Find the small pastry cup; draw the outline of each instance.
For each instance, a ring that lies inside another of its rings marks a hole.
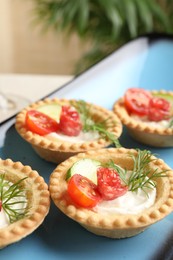
[[[17,115],[16,120],[15,126],[17,131],[21,137],[31,144],[33,148],[40,157],[48,161],[55,163],[59,163],[68,158],[80,152],[84,152],[90,150],[94,150],[106,147],[112,143],[110,141],[101,137],[96,140],[84,142],[73,142],[65,141],[61,139],[57,139],[51,140],[45,136],[41,136],[30,131],[26,128],[25,123],[26,112],[31,109],[35,109],[40,106],[47,104],[56,103],[62,105],[70,105],[72,100],[60,99],[54,98],[56,99],[46,99],[33,104],[23,110]],[[121,122],[115,114],[111,111],[105,109],[99,106],[87,103],[88,109],[89,107],[89,112],[92,118],[96,122],[101,122],[106,121],[106,126],[107,130],[113,134],[118,138],[119,138],[122,132],[122,126]],[[74,99],[73,102],[77,102]]]
[[[6,180],[11,181],[9,182],[15,183],[20,180],[26,177],[28,177],[22,181],[21,186],[26,190],[27,212],[26,216],[4,227],[0,228],[0,249],[8,245],[16,242],[22,239],[31,233],[41,225],[49,211],[50,203],[50,195],[48,190],[48,186],[45,182],[43,178],[39,176],[38,171],[32,170],[30,166],[25,166],[19,162],[14,162],[10,159],[4,160],[0,159],[0,173],[4,175]]]
[[[147,122],[136,120],[130,116],[130,115],[126,109],[124,104],[124,100],[125,99],[121,98],[116,102],[115,102],[113,107],[113,111],[120,119],[123,125],[125,125],[131,137],[135,140],[143,144],[144,144],[155,147],[173,147],[173,128],[167,127],[168,128],[161,127],[157,127],[157,123],[152,125],[147,123]],[[172,98],[173,99],[173,92],[168,92],[161,90],[163,91],[151,91],[151,93],[156,94],[162,94],[164,95],[169,94]]]
[[[59,165],[53,172],[50,177],[49,188],[52,199],[57,207],[66,215],[77,222],[89,231],[97,235],[116,239],[135,236],[140,233],[153,224],[161,220],[173,211],[173,171],[160,159],[153,156],[153,160],[149,166],[153,172],[157,167],[159,171],[167,170],[167,177],[164,177],[156,179],[156,198],[154,204],[149,209],[144,209],[141,213],[135,214],[109,214],[99,213],[94,209],[88,209],[75,206],[68,198],[67,191],[67,187],[66,174],[68,169],[77,161],[83,158],[89,158],[93,159],[97,158],[98,161],[105,163],[111,160],[123,168],[132,171],[134,162],[133,161],[131,155],[137,156],[138,150],[121,148],[109,148],[107,149],[101,149],[97,151],[89,151],[85,153],[81,153],[68,159]]]

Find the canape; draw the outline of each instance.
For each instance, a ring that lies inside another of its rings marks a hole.
[[[122,132],[122,126],[121,122],[113,112],[99,106],[88,103],[84,101],[80,101],[61,99],[54,98],[56,99],[46,99],[33,104],[23,110],[17,115],[15,127],[17,131],[26,141],[30,143],[39,156],[48,161],[58,163],[77,153],[106,147],[112,144],[118,145],[118,139]]]
[[[123,97],[116,101],[113,107],[114,113],[118,115],[123,124],[127,127],[129,134],[136,140],[141,143],[156,147],[173,147],[173,92],[169,91],[159,90],[161,91],[148,91],[143,89],[137,88],[129,88],[125,93]]]
[[[4,160],[0,159],[0,249],[10,244],[18,241],[25,237],[34,231],[37,227],[41,225],[49,211],[50,203],[50,195],[48,190],[48,186],[45,182],[43,178],[39,175],[37,171],[32,170],[30,166],[25,166],[19,162],[14,162],[9,159]]]
[[[89,151],[85,153],[81,153],[68,159],[60,164],[53,172],[50,177],[49,188],[52,199],[57,207],[65,214],[77,222],[89,231],[97,235],[113,238],[122,238],[134,236],[140,233],[153,224],[161,220],[173,211],[173,171],[165,164],[163,160],[157,158],[146,150],[142,151],[133,149],[119,148],[108,148],[95,151]]]

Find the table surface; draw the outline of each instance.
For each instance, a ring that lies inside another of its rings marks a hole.
[[[59,87],[71,80],[73,77],[69,75],[49,75],[17,74],[0,74],[0,92],[2,91],[3,93],[12,94],[28,99],[30,102],[38,100],[47,95],[55,90]]]
[[[63,85],[71,80],[73,77],[69,75],[40,75],[20,74],[0,74],[0,94],[3,94],[5,96],[15,104],[14,108],[9,110],[5,109],[0,111],[0,123],[4,121],[7,118],[12,116],[21,110],[22,108],[27,106],[27,105],[44,97],[56,90]],[[0,103],[2,101],[0,98]],[[1,109],[2,102],[0,106]]]

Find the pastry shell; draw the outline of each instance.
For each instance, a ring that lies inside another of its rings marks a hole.
[[[138,214],[111,214],[105,216],[105,213],[100,214],[92,209],[87,209],[76,206],[68,200],[67,192],[67,187],[66,174],[68,169],[77,161],[83,158],[89,158],[98,160],[104,163],[113,160],[116,164],[129,170],[132,170],[133,166],[133,161],[131,155],[137,155],[137,150],[133,149],[119,148],[108,148],[106,149],[101,149],[97,151],[88,151],[88,152],[79,154],[70,158],[59,165],[53,172],[50,177],[49,188],[52,199],[57,207],[66,215],[76,221],[89,231],[97,235],[113,238],[121,238],[130,237],[138,234],[143,231],[151,225],[161,220],[173,211],[173,171],[160,159],[153,156],[153,160],[149,167],[153,170],[157,168],[160,170],[167,170],[167,177],[157,178],[156,199],[154,205]]]
[[[136,120],[130,116],[124,105],[124,101],[122,97],[116,102],[114,103],[113,110],[115,114],[119,117],[122,123],[122,124],[126,126],[128,131],[132,138],[136,140],[141,143],[155,147],[173,147],[173,128],[166,128],[156,127],[158,126],[148,124],[147,122]],[[161,94],[168,94],[172,96],[173,99],[173,92],[161,90],[162,91],[151,91],[151,93],[156,94],[160,93]]]
[[[31,233],[40,225],[41,225],[49,211],[50,203],[50,195],[48,189],[48,185],[45,183],[43,177],[39,176],[38,171],[32,170],[30,166],[25,166],[19,162],[14,162],[10,159],[4,160],[0,159],[0,172],[5,174],[5,179],[11,182],[16,182],[26,177],[27,177],[22,183],[22,184],[26,190],[27,203],[28,213],[25,217],[4,227],[0,228],[0,249],[10,244],[18,241],[25,237]]]
[[[55,98],[53,99],[46,99],[33,104],[23,110],[17,115],[16,120],[15,126],[17,131],[25,140],[31,144],[33,148],[40,157],[50,162],[59,163],[68,158],[80,152],[84,152],[90,150],[94,150],[109,146],[111,143],[110,141],[102,138],[97,139],[97,140],[80,143],[70,142],[59,139],[53,141],[49,139],[45,136],[41,136],[32,132],[27,130],[25,123],[26,112],[31,109],[35,109],[40,106],[46,104],[56,103],[62,105],[70,105],[72,101],[76,102],[75,100],[59,99]],[[88,109],[89,107],[89,112],[94,120],[98,122],[103,122],[105,119],[106,123],[107,130],[114,134],[118,139],[122,132],[122,123],[118,118],[113,112],[96,105],[91,104],[87,103]]]

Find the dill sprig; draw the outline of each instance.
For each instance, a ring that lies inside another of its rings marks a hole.
[[[90,109],[87,105],[85,101],[81,100],[71,104],[76,108],[80,115],[83,127],[83,131],[86,132],[91,131],[95,132],[94,131],[98,132],[105,140],[107,138],[116,148],[121,147],[121,145],[117,137],[112,133],[106,130],[106,122],[107,122],[109,118],[108,119],[101,122],[97,122],[97,123],[91,118]]]
[[[134,164],[132,171],[131,170],[129,175],[127,169],[124,169],[114,163],[113,161],[109,162],[109,167],[111,167],[115,169],[118,173],[124,184],[128,186],[129,191],[135,192],[140,188],[147,194],[147,190],[156,187],[156,182],[154,181],[158,178],[167,176],[166,174],[167,170],[161,171],[158,170],[158,168],[151,170],[151,168],[149,168],[149,164],[154,160],[156,160],[157,159],[153,158],[152,154],[149,150],[144,150],[142,151],[138,149],[137,152],[138,150],[137,156],[133,155],[129,155],[132,157]]]
[[[26,216],[28,212],[27,212],[27,202],[25,192],[26,191],[21,184],[27,177],[24,178],[12,184],[11,183],[11,182],[5,179],[5,175],[4,173],[0,175],[0,200],[2,204],[2,207],[9,219],[9,222],[12,223]],[[20,204],[26,205],[26,206],[24,206],[20,207]]]
[[[156,184],[155,179],[158,178],[162,177],[166,177],[167,175],[165,174],[167,170],[162,171],[158,171],[158,168],[157,168],[153,171],[152,172],[150,167],[149,169],[149,164],[154,160],[156,160],[153,156],[151,152],[147,150],[142,150],[144,151],[138,150],[137,156],[132,155],[132,158],[134,162],[134,165],[132,173],[129,178],[128,183],[129,188],[131,191],[135,191],[140,188],[144,191],[147,189],[145,188],[150,189],[156,187]]]
[[[172,118],[169,123],[168,127],[171,128],[173,127],[173,118]]]
[[[116,171],[117,171],[120,177],[120,178],[126,186],[128,186],[127,177],[127,170],[122,168],[118,165],[116,164],[111,160],[105,165],[108,167],[112,168]]]

